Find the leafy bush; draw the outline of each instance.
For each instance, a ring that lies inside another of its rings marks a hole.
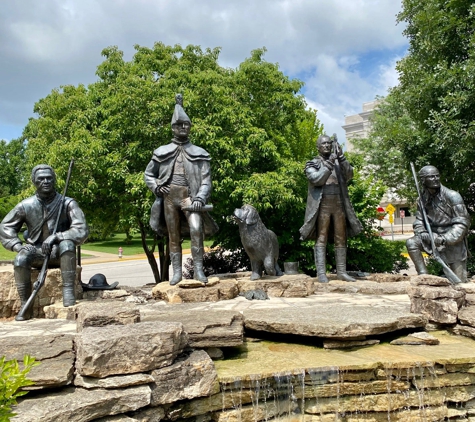
[[[203,267],[205,275],[208,276],[217,274],[234,273],[240,271],[247,271],[250,267],[250,262],[248,256],[242,248],[234,251],[227,251],[222,248],[217,248],[208,252],[203,255]],[[183,276],[184,278],[193,279],[194,274],[193,265],[193,258],[188,258],[184,265],[185,269]]]
[[[12,406],[17,404],[16,398],[27,394],[27,391],[18,391],[23,387],[28,386],[34,383],[26,377],[31,368],[40,364],[33,358],[26,354],[23,359],[23,369],[21,370],[17,360],[16,359],[6,360],[4,356],[0,358],[0,421],[9,421],[11,417],[16,415],[12,411]]]

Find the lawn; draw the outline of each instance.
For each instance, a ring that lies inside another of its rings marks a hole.
[[[131,241],[127,245],[125,233],[121,233],[113,236],[106,240],[97,242],[88,242],[82,245],[82,250],[87,250],[108,253],[118,255],[118,251],[119,247],[122,247],[124,256],[140,254],[144,253],[139,235],[133,237]],[[0,246],[0,261],[13,260],[16,255],[16,253],[7,250]],[[184,240],[182,245],[183,249],[190,249],[190,239]],[[210,241],[205,241],[205,246],[209,247],[212,243],[211,239]],[[91,256],[86,254],[81,254],[82,257]]]
[[[106,240],[97,242],[88,242],[82,245],[82,249],[87,250],[107,253],[118,254],[119,247],[122,247],[124,256],[144,253],[140,237],[139,235],[133,236],[132,240],[128,243],[126,241],[126,235],[123,233],[119,233]],[[183,249],[190,249],[190,239],[185,239],[182,244]],[[205,246],[210,246],[213,242],[210,240],[205,242]],[[151,247],[151,242],[148,243]]]

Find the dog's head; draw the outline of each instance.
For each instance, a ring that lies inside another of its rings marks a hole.
[[[256,209],[251,205],[247,204],[242,207],[234,210],[233,216],[238,223],[244,223],[247,225],[252,225],[257,224],[260,218],[258,213]]]

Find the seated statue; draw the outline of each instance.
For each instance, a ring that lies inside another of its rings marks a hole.
[[[63,281],[63,305],[67,307],[75,304],[76,254],[76,246],[82,244],[88,236],[88,229],[84,214],[74,199],[65,197],[56,233],[53,235],[54,227],[64,197],[55,190],[56,178],[54,170],[48,165],[41,164],[33,168],[31,175],[31,179],[36,188],[36,194],[20,202],[8,213],[0,224],[0,241],[5,248],[18,253],[14,260],[14,273],[15,281],[22,306],[26,303],[32,293],[31,276],[31,268],[41,268],[46,255],[51,253],[49,267],[60,267]],[[25,224],[28,230],[24,233],[25,243],[20,239],[19,234]],[[29,319],[28,315],[23,319]]]
[[[466,261],[468,256],[467,237],[470,226],[470,218],[461,195],[457,192],[447,188],[440,183],[440,177],[438,169],[433,166],[429,165],[422,168],[419,173],[422,186],[421,197],[434,238],[434,243],[442,259],[462,283],[467,281]],[[413,261],[418,274],[427,274],[427,268],[422,255],[422,251],[432,254],[431,238],[425,225],[421,207],[421,203],[419,199],[415,220],[413,224],[414,236],[406,240],[406,244],[409,255]]]

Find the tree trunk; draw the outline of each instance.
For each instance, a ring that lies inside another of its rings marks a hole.
[[[156,243],[155,241],[152,249],[149,248],[146,242],[146,230],[144,224],[139,220],[138,222],[141,235],[141,239],[142,245],[146,255],[154,277],[156,285],[162,281],[161,279],[159,270],[157,262],[155,258],[154,253]],[[160,259],[161,261],[161,256]]]
[[[169,264],[170,266],[169,259],[169,247],[168,237],[161,239],[158,243],[158,251],[160,259],[160,265],[161,281],[169,281]]]

